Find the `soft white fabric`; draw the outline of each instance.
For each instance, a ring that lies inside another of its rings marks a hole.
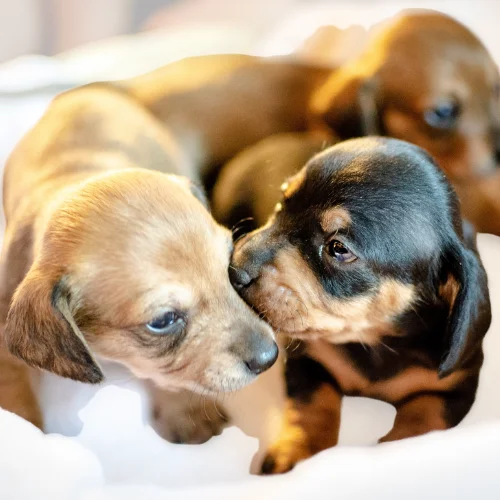
[[[126,499],[270,498],[415,499],[500,499],[500,390],[500,326],[498,316],[500,293],[500,238],[481,234],[480,248],[489,276],[495,319],[485,342],[486,357],[476,403],[460,428],[383,446],[372,446],[392,425],[395,410],[385,403],[359,398],[347,398],[344,404],[340,445],[306,462],[284,477],[260,478],[248,475],[249,466],[259,447],[258,436],[264,444],[277,429],[282,398],[278,366],[240,394],[225,398],[239,426],[231,428],[205,445],[195,447],[172,445],[160,439],[146,422],[148,402],[141,385],[117,367],[109,367],[108,384],[99,389],[48,375],[42,381],[41,394],[48,431],[56,434],[45,436],[17,417],[0,409],[0,499],[28,499],[83,500]],[[375,6],[365,2],[326,3],[322,6],[290,12],[268,37],[255,37],[255,32],[237,33],[227,28],[127,37],[87,47],[53,59],[33,57],[23,58],[0,68],[0,165],[4,162],[16,141],[39,117],[58,88],[96,80],[129,76],[184,56],[214,52],[243,52],[269,55],[290,52],[318,25],[329,21],[343,28],[353,22],[367,26],[393,13],[409,2],[389,2]],[[496,40],[496,0],[475,2],[472,16],[469,2],[452,0],[430,4],[441,6],[482,32],[491,49],[500,49],[492,40]],[[429,2],[413,2],[413,5],[429,6]],[[480,15],[488,7],[490,15]]]

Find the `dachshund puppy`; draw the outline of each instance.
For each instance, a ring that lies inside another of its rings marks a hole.
[[[397,412],[394,427],[380,442],[391,441],[457,425],[468,412],[474,400],[482,358],[482,340],[490,325],[491,315],[486,275],[476,249],[474,234],[468,230],[464,232],[457,197],[443,173],[423,149],[395,139],[361,138],[338,144],[313,157],[302,170],[284,184],[282,198],[266,225],[240,239],[236,244],[230,269],[231,280],[244,299],[263,315],[280,334],[301,341],[301,348],[291,354],[286,366],[288,404],[281,435],[270,449],[262,467],[262,473],[286,472],[301,460],[337,443],[342,395],[354,395],[379,399],[395,405]]]
[[[173,175],[192,171],[191,166],[167,130],[129,96],[107,85],[92,85],[57,96],[39,123],[25,136],[8,161],[5,174],[4,199],[7,228],[0,264],[1,276],[0,285],[2,337],[0,376],[0,402],[39,426],[43,425],[27,374],[27,365],[83,382],[97,384],[105,378],[99,360],[113,360],[126,366],[135,376],[153,382],[158,432],[174,441],[200,442],[209,438],[223,423],[222,417],[207,428],[200,408],[189,408],[186,390],[212,395],[241,388],[274,363],[278,353],[270,327],[252,312],[232,287],[227,273],[232,245],[230,233],[216,224],[207,210],[201,191],[185,177]],[[27,363],[21,366],[6,350]],[[163,391],[180,391],[166,398]],[[16,395],[23,393],[26,401],[22,404]]]
[[[207,188],[211,188],[220,167],[243,149],[273,134],[304,131],[309,129],[310,100],[313,92],[327,80],[333,69],[298,62],[283,58],[262,58],[243,55],[211,55],[184,59],[165,66],[148,74],[116,83],[123,89],[144,105],[161,121],[165,123],[196,164],[200,165],[201,175]]]
[[[479,230],[500,233],[500,201],[488,191],[486,185],[494,181],[496,194],[500,186],[500,174],[497,170],[500,160],[500,78],[498,68],[487,50],[474,34],[455,20],[441,13],[417,9],[406,11],[378,29],[364,52],[357,58],[334,73],[315,94],[311,105],[315,116],[333,130],[343,139],[365,135],[385,135],[409,141],[427,150],[445,171],[455,186],[460,197],[465,199],[464,214]]]

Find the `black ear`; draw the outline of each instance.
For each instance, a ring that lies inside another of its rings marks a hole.
[[[43,369],[64,377],[83,382],[95,384],[101,382],[104,378],[103,373],[91,353],[81,332],[72,317],[69,305],[69,296],[62,282],[33,267],[19,286],[14,295],[5,326],[5,341],[10,352],[32,366]]]
[[[441,378],[462,366],[475,354],[489,328],[491,321],[491,310],[486,273],[476,251],[457,245],[445,254],[444,258],[449,275],[445,284],[449,290],[447,294],[451,309],[445,339],[445,354],[439,367],[439,374]]]
[[[382,135],[382,130],[377,101],[378,86],[376,77],[365,77],[346,71],[338,71],[318,90],[312,101],[312,111],[314,116],[324,123],[342,139],[372,135]]]

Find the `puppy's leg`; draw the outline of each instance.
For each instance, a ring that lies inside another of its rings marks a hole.
[[[286,378],[288,397],[283,426],[279,438],[269,449],[261,467],[261,474],[270,474],[283,473],[292,469],[296,463],[337,444],[340,425],[340,415],[342,396],[335,381],[327,371],[317,362],[305,356],[288,359],[286,370]]]
[[[152,388],[152,426],[159,435],[172,443],[195,444],[200,444],[209,440],[212,436],[220,434],[227,423],[227,418],[220,404],[211,399],[189,391],[171,392],[159,389]]]
[[[397,411],[394,425],[391,431],[378,441],[382,443],[420,435],[437,430],[443,430],[456,426],[466,416],[474,402],[478,383],[478,372],[472,369],[470,375],[460,381],[459,386],[447,392],[433,393],[422,393],[410,396],[400,403],[395,405]]]
[[[29,367],[19,360],[10,355],[0,342],[0,407],[16,414],[28,421],[42,430],[43,425],[41,412],[32,388],[30,377],[30,371]]]
[[[434,394],[430,393],[417,395],[405,400],[404,402],[396,406],[397,411],[394,425],[390,432],[379,440],[380,443],[394,441],[406,438],[421,435],[436,430],[442,430],[451,427],[446,420],[445,412],[446,404],[444,397],[440,394]]]

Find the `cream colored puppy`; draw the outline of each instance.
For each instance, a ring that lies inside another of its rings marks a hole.
[[[56,98],[42,119],[19,144],[5,168],[4,199],[7,229],[0,265],[2,343],[0,361],[0,405],[19,414],[41,427],[42,421],[27,375],[28,365],[84,382],[99,383],[104,379],[99,358],[120,362],[139,378],[151,380],[155,395],[154,413],[160,433],[175,442],[202,442],[218,431],[224,420],[222,413],[205,422],[204,412],[190,406],[191,390],[211,395],[240,389],[273,364],[278,354],[271,329],[242,302],[228,280],[228,267],[232,246],[230,233],[215,223],[205,206],[202,194],[188,179],[171,174],[187,173],[193,176],[192,168],[166,131],[156,120],[125,94],[107,85],[93,85],[69,92]],[[28,363],[23,365],[9,355],[6,350]],[[180,391],[165,397],[165,390]],[[194,405],[201,398],[191,398]]]

